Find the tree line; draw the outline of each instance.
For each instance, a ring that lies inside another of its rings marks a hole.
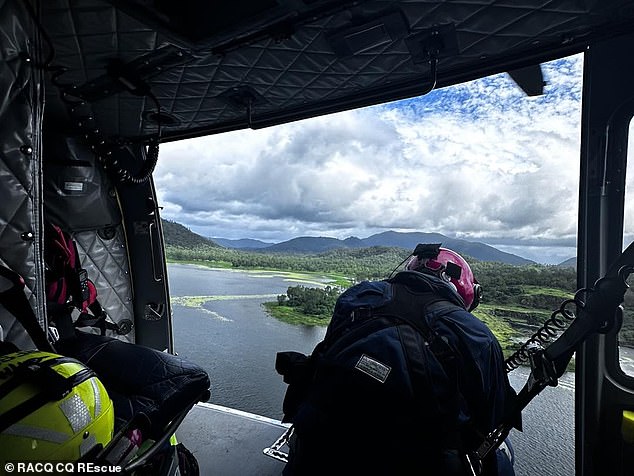
[[[337,274],[346,278],[351,284],[364,280],[386,279],[405,258],[412,252],[401,248],[379,246],[354,249],[338,249],[316,254],[284,254],[247,251],[207,246],[189,247],[166,245],[167,258],[174,261],[197,262],[214,266],[241,269],[276,269],[280,270]],[[486,299],[492,302],[509,302],[517,293],[518,287],[529,285],[558,289],[568,293],[574,293],[576,282],[576,272],[571,268],[535,264],[519,266],[495,262],[481,261],[465,256],[485,293]]]
[[[210,264],[242,269],[275,269],[291,271],[334,273],[347,277],[352,281],[383,278],[397,264],[410,253],[402,248],[383,247],[379,246],[359,249],[334,250],[317,254],[283,254],[267,252],[247,251],[207,246],[183,247],[185,246],[165,245],[168,259],[183,261],[199,261]]]

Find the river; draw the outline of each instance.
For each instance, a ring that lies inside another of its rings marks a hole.
[[[274,301],[277,295],[285,294],[289,285],[319,285],[318,281],[308,282],[296,275],[289,273],[254,272],[212,269],[190,265],[169,264],[170,290],[173,302],[175,351],[180,355],[200,365],[208,371],[212,382],[212,395],[210,402],[278,419],[282,418],[282,403],[286,386],[274,369],[276,352],[292,350],[308,354],[323,337],[326,328],[285,324],[268,315],[262,306],[263,302]],[[545,474],[552,476],[574,476],[574,374],[565,374],[557,387],[546,388],[523,412],[524,431],[511,434],[517,457],[515,469],[518,476]],[[528,375],[527,369],[520,368],[510,374],[511,382],[516,389],[522,388]]]

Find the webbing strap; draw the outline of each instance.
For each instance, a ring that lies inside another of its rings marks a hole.
[[[81,265],[77,242],[59,226],[47,222],[46,227],[47,241],[49,245],[47,259],[47,264],[51,277],[50,282],[47,286],[47,293],[49,301],[49,315],[55,323],[60,331],[62,338],[74,337],[74,327],[98,327],[101,331],[101,335],[105,335],[106,329],[118,330],[118,326],[109,325],[105,319],[105,314],[101,305],[97,299],[97,291],[94,283],[89,279],[87,271]],[[73,323],[71,315],[73,308],[79,309],[80,317]],[[88,311],[92,313],[91,317]]]
[[[436,388],[437,382],[432,382],[429,369],[425,362],[427,361],[415,333],[421,333],[429,349],[437,359],[446,374],[451,390],[448,394],[438,395],[433,391],[433,398],[439,411],[447,408],[451,411],[459,412],[459,403],[461,396],[458,381],[458,353],[447,341],[430,328],[426,316],[431,312],[443,312],[457,309],[464,310],[464,308],[448,301],[434,292],[418,292],[414,291],[406,285],[392,282],[394,297],[392,302],[374,311],[373,315],[388,315],[393,319],[407,324],[398,326],[399,332],[413,372],[419,377],[413,380],[415,394],[421,397],[429,397],[428,390]],[[441,443],[447,447],[463,450],[463,441],[459,429],[454,425],[443,427]],[[441,420],[446,422],[450,420],[451,415],[442,415]]]
[[[37,365],[38,367],[45,365],[49,367],[63,363],[73,361],[69,358],[61,357],[55,357],[40,363],[40,359],[28,359],[14,366],[12,370],[9,366],[10,370],[16,378],[6,379],[0,386],[0,400],[31,377],[33,375],[34,371],[32,366]]]
[[[24,292],[25,283],[23,279],[19,274],[0,264],[0,276],[1,276],[11,281],[13,285],[7,290],[0,292],[0,303],[20,322],[31,338],[38,349],[44,351],[55,352],[39,322]]]
[[[20,364],[15,370],[13,378],[2,386],[2,395],[6,394],[23,383],[34,383],[39,386],[39,391],[30,398],[25,400],[2,414],[2,421],[0,425],[0,432],[32,413],[50,401],[60,400],[70,392],[74,387],[96,375],[93,370],[86,368],[80,370],[71,376],[65,377],[51,367],[67,362],[76,362],[72,359],[56,358],[30,365],[28,360]]]

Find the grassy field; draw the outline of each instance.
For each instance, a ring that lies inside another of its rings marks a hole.
[[[323,315],[308,315],[304,314],[296,308],[288,306],[282,306],[275,302],[265,302],[264,306],[268,313],[277,319],[286,323],[294,325],[323,326],[327,326],[331,318],[331,314]]]

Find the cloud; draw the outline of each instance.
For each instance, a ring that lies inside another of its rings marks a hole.
[[[203,235],[230,238],[252,238],[278,242],[298,236],[365,237],[384,230],[438,232],[450,236],[479,241],[511,249],[526,246],[525,256],[539,254],[533,247],[549,246],[558,252],[539,261],[558,260],[561,254],[573,255],[576,238],[579,164],[580,108],[582,63],[580,56],[545,64],[546,95],[535,98],[526,97],[507,75],[502,74],[430,93],[426,96],[353,111],[344,112],[260,130],[240,131],[164,144],[154,178],[164,218],[174,220]]]

